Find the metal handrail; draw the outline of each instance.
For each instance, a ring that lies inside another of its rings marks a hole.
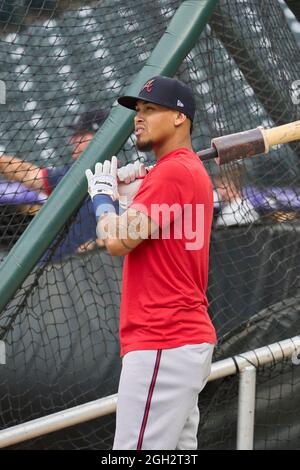
[[[113,395],[73,407],[69,409],[23,423],[0,431],[0,448],[6,447],[84,422],[113,413],[116,409],[117,399],[117,394]],[[216,380],[231,375],[238,373],[250,368],[255,369],[263,365],[279,362],[300,353],[300,336],[296,336],[261,348],[250,351],[213,363],[208,381]],[[249,414],[242,413],[238,418],[238,428],[244,435],[244,440],[240,434],[238,436],[238,448],[251,448],[251,437],[253,433],[251,430],[251,422],[253,422],[253,405],[249,407]],[[247,399],[253,400],[253,392],[250,397],[243,395],[239,396],[240,409]],[[244,389],[247,395],[247,387],[240,386],[240,392]],[[249,374],[245,374],[246,379],[249,378]],[[298,364],[297,360],[293,363]]]

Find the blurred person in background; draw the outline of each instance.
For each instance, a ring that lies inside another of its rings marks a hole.
[[[298,188],[283,186],[269,186],[261,188],[257,186],[243,184],[243,175],[241,171],[234,172],[219,174],[213,178],[214,188],[214,226],[218,228],[233,226],[242,226],[254,223],[261,222],[278,223],[299,218],[300,212],[300,192]]]
[[[250,224],[259,219],[259,216],[250,200],[243,195],[238,176],[233,174],[227,174],[225,175],[219,175],[212,179],[215,185],[214,194],[214,205],[215,227],[219,227]]]
[[[68,165],[53,167],[40,167],[31,162],[15,157],[4,154],[0,155],[0,172],[8,181],[0,183],[0,204],[10,204],[18,206],[18,210],[32,216],[36,214],[71,167],[74,161],[76,161],[87,147],[107,117],[107,112],[99,108],[94,108],[79,115],[72,124],[67,127],[73,131],[70,141],[73,147],[71,155],[72,160]],[[58,261],[65,257],[76,253],[80,253],[104,246],[103,241],[95,238],[95,216],[90,198],[86,197],[68,230],[68,236],[62,239],[51,256],[52,261]],[[123,205],[126,210],[127,198],[129,202],[137,191],[142,182],[136,177],[142,177],[147,173],[143,164],[137,161],[133,163],[129,163],[118,170],[119,191],[123,198]],[[135,182],[131,183],[135,178]]]

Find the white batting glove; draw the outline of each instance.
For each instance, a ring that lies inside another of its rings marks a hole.
[[[126,211],[132,202],[138,191],[143,181],[143,179],[137,179],[129,184],[121,183],[118,185],[119,199],[119,206],[122,210],[122,212]]]
[[[95,168],[95,173],[93,174],[91,170],[87,169],[85,173],[88,183],[88,193],[92,199],[97,195],[107,195],[111,197],[113,201],[117,200],[119,198],[117,180],[117,159],[114,155],[111,160],[112,161],[106,160],[102,163],[96,163]]]
[[[138,161],[134,162],[136,163],[130,163],[126,165],[119,169],[118,169],[117,173],[119,182],[124,182],[122,183],[128,184],[136,180],[137,179],[146,177],[147,171],[144,164]]]
[[[119,182],[118,186],[119,198],[119,206],[121,211],[123,212],[127,210],[139,190],[145,176],[150,170],[153,166],[145,168],[144,163],[135,162],[135,164],[129,164],[122,168],[118,170],[118,176]],[[121,175],[119,177],[119,173],[122,169]]]

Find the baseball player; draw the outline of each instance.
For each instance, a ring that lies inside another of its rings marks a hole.
[[[192,149],[191,134],[195,111],[195,101],[191,89],[180,81],[158,75],[147,82],[137,96],[123,96],[118,99],[119,104],[136,111],[134,122],[137,148],[144,151],[153,150],[157,163],[144,177],[133,200],[122,215],[116,215],[114,203],[118,198],[116,156],[110,161],[96,164],[95,174],[87,170],[88,187],[97,219],[97,234],[103,239],[108,252],[112,255],[125,255],[122,288],[122,297],[120,317],[120,338],[122,362],[122,370],[119,385],[115,436],[113,449],[119,450],[160,449],[196,449],[199,418],[198,395],[205,385],[209,375],[216,334],[207,311],[208,304],[206,294],[208,275],[209,244],[213,211],[213,188],[209,177],[202,163]],[[196,238],[201,235],[200,243],[191,243],[191,231]],[[179,221],[190,226],[188,230],[179,230]]]

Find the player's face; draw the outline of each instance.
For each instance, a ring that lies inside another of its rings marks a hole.
[[[88,145],[92,139],[94,135],[93,133],[88,132],[86,133],[75,134],[70,141],[73,146],[72,157],[72,159],[77,160],[81,154],[85,149]]]
[[[171,137],[175,130],[174,121],[174,111],[156,104],[138,100],[136,108],[136,115],[134,119],[135,128],[136,144],[137,148],[142,151],[149,151],[161,145],[165,144],[167,140]]]

